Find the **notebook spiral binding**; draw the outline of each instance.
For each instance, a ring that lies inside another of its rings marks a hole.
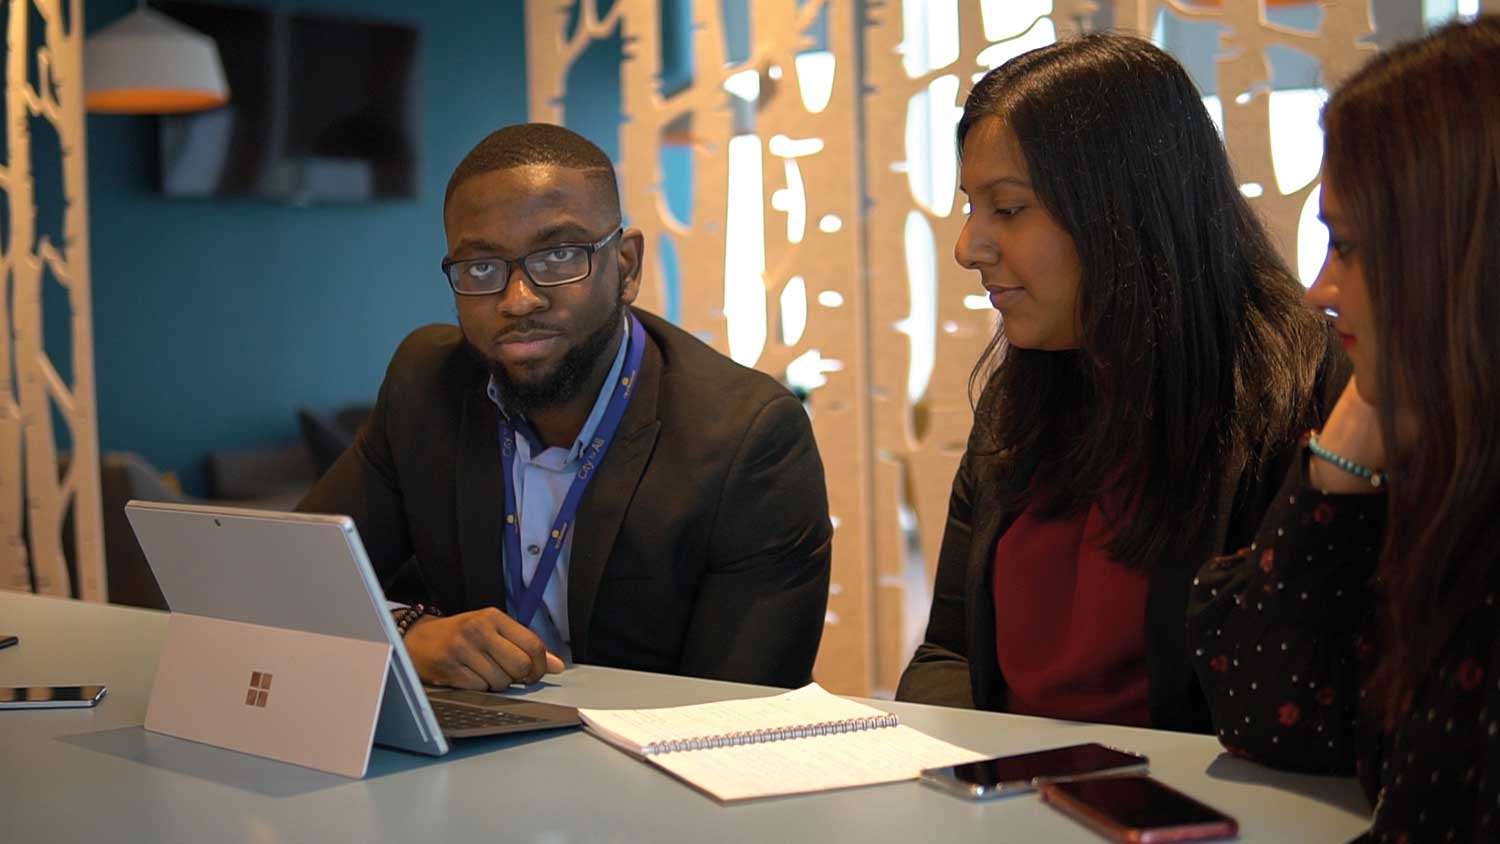
[[[648,755],[754,744],[843,733],[898,726],[899,717],[888,713],[882,715],[787,727],[757,729],[686,739],[652,742],[643,748],[644,755]]]

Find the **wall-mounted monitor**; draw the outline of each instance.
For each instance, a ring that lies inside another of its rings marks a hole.
[[[254,197],[301,203],[413,198],[417,195],[420,129],[419,33],[410,25],[250,7],[157,0],[150,5],[216,40],[230,89],[230,102],[221,109],[160,118],[161,191],[171,197]]]

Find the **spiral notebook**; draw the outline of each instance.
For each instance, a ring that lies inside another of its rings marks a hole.
[[[579,709],[578,714],[588,730],[600,738],[654,764],[721,801],[729,802],[916,779],[922,769],[980,760],[985,756],[934,738],[901,723],[896,715],[830,694],[815,683],[780,695],[656,709],[618,710]]]

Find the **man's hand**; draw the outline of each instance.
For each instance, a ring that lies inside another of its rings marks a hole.
[[[564,667],[560,659],[547,651],[539,638],[530,630],[498,609],[491,607],[447,617],[425,616],[409,626],[404,644],[423,683],[475,690],[500,690],[517,682],[530,684],[539,680],[544,674],[561,672]]]
[[[1355,380],[1352,376],[1331,412],[1318,438],[1322,447],[1359,464],[1377,470],[1384,470],[1387,464],[1386,453],[1377,412],[1357,391]],[[1309,480],[1312,486],[1326,493],[1373,493],[1382,491],[1365,481],[1319,458],[1311,457],[1309,464]]]

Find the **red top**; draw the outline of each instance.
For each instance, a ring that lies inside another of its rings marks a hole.
[[[1096,503],[1084,513],[1051,520],[1039,519],[1034,506],[1028,506],[997,543],[992,579],[998,663],[1009,690],[1006,710],[1016,713],[1085,721],[1149,727],[1149,675],[1146,660],[1145,611],[1149,580],[1144,573],[1127,569],[1110,555],[1106,546],[1113,533]]]

